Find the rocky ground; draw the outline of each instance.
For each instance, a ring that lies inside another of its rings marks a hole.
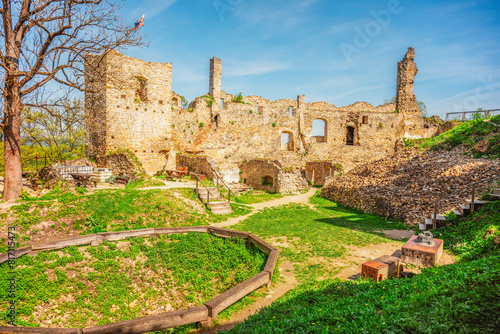
[[[500,181],[500,160],[475,159],[465,156],[463,151],[459,148],[449,151],[427,151],[420,154],[416,148],[409,148],[395,154],[370,163],[366,163],[357,167],[342,176],[335,176],[328,179],[320,194],[325,197],[346,206],[357,208],[364,211],[397,218],[408,224],[416,224],[423,221],[433,210],[434,204],[439,200],[438,213],[446,213],[457,207],[471,197],[473,183],[480,192],[484,192],[496,181]]]

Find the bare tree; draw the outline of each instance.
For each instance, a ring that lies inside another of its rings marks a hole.
[[[4,105],[1,125],[4,135],[5,182],[3,199],[8,201],[17,199],[22,188],[22,179],[20,145],[21,112],[24,106],[46,107],[33,95],[46,85],[63,85],[84,91],[85,54],[99,54],[103,56],[111,50],[142,43],[140,38],[134,31],[122,23],[119,17],[119,8],[114,0],[2,0],[0,11],[2,26],[0,33],[0,75],[5,83],[1,89]]]

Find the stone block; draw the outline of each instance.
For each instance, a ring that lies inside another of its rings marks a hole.
[[[361,276],[363,277],[370,278],[376,282],[386,279],[394,277],[399,275],[399,269],[400,259],[392,256],[385,255],[374,260],[369,261],[362,264]]]
[[[420,267],[434,267],[439,260],[442,255],[443,251],[443,239],[434,239],[434,245],[430,246],[426,246],[419,244],[415,242],[418,236],[414,235],[404,244],[402,248],[401,261],[409,264],[413,264]]]

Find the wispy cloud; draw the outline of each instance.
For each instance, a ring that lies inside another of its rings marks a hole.
[[[144,13],[146,19],[151,18],[163,12],[179,0],[144,0],[132,11],[134,16],[134,17],[142,15]]]
[[[257,61],[241,62],[226,61],[224,75],[231,76],[238,76],[259,75],[288,69],[290,66],[289,64],[266,60],[255,60]]]

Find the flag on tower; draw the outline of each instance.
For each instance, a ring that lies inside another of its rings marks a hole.
[[[140,19],[135,22],[135,29],[133,30],[138,30],[139,27],[144,26],[144,13],[143,15]]]

